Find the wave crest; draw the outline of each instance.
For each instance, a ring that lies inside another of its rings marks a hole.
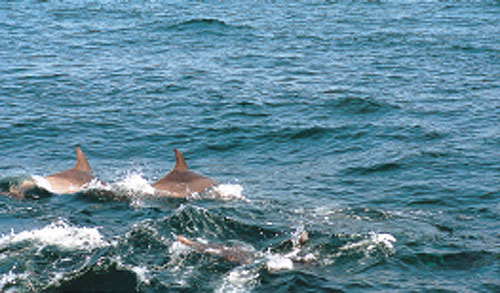
[[[90,250],[108,245],[99,231],[96,227],[91,228],[87,227],[76,227],[69,224],[63,220],[59,220],[40,229],[36,229],[29,231],[23,231],[17,234],[12,231],[10,235],[5,235],[0,238],[0,248],[4,248],[24,242],[28,242],[44,246],[54,245],[62,249],[71,250]]]

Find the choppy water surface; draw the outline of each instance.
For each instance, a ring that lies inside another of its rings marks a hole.
[[[0,196],[0,291],[124,290],[129,291],[367,291],[500,291],[500,86],[500,7],[498,1],[458,2],[325,2],[321,1],[257,3],[238,2],[88,1],[0,1],[0,191],[4,193],[28,176],[42,176],[73,167],[75,145],[81,145],[98,177],[109,185],[95,184],[82,193],[57,196],[38,189],[25,199]],[[173,147],[183,151],[190,168],[221,183],[218,192],[181,200],[150,198],[151,184],[168,172],[175,163]],[[237,263],[189,248],[176,240],[179,234],[201,242],[242,247],[254,256],[250,263]],[[299,250],[296,241],[303,230],[309,231],[310,240]]]

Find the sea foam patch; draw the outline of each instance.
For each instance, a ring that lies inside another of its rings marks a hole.
[[[112,191],[112,185],[108,184],[105,183],[96,178],[94,178],[84,187],[89,190],[97,190]]]
[[[144,265],[140,265],[138,266],[124,263],[121,256],[117,256],[108,260],[100,259],[100,265],[108,261],[117,265],[117,269],[118,268],[133,272],[136,276],[138,280],[146,285],[150,284],[151,279],[150,275],[151,273],[148,267]]]
[[[215,292],[248,292],[252,290],[258,283],[259,272],[257,266],[251,267],[243,266],[239,266],[234,269],[227,274],[226,274],[218,288],[215,289]]]
[[[347,244],[341,247],[340,250],[344,250],[343,251],[356,249],[365,248],[367,252],[373,251],[378,247],[388,250],[393,253],[394,249],[393,243],[397,241],[395,237],[390,234],[386,233],[380,233],[370,232],[370,238],[359,241],[359,242]]]
[[[394,248],[393,243],[397,241],[395,237],[393,235],[386,233],[376,234],[378,233],[371,232],[371,236],[372,240],[375,244],[380,244],[384,245],[387,249],[393,250]]]
[[[220,184],[215,186],[208,192],[207,192],[209,197],[212,197],[216,199],[224,200],[228,201],[229,200],[240,200],[247,201],[247,200],[243,194],[243,188],[241,185],[237,184]]]
[[[119,182],[115,184],[118,188],[127,190],[133,192],[137,193],[141,193],[150,195],[154,194],[155,190],[149,183],[146,179],[143,178],[141,173],[132,172],[128,172],[126,178]]]
[[[55,193],[55,191],[53,190],[51,185],[49,181],[43,177],[42,176],[34,175],[33,174],[32,178],[37,186],[46,190],[52,193]]]
[[[293,270],[294,266],[293,261],[289,258],[288,257],[277,254],[272,254],[267,258],[266,265],[267,269],[270,271]]]
[[[17,283],[18,280],[24,280],[28,277],[28,273],[17,274],[12,271],[14,270],[12,270],[7,273],[0,276],[0,291],[3,292],[7,292],[11,291],[9,290],[4,291],[5,287],[8,285]],[[12,288],[11,292],[17,292],[22,291],[18,289],[20,288]]]
[[[99,247],[107,246],[108,244],[99,232],[97,228],[77,227],[70,225],[63,220],[59,220],[40,229],[36,229],[29,231],[23,231],[17,234],[11,231],[10,235],[3,235],[0,239],[0,248],[6,247],[10,245],[26,241],[43,245],[41,246],[54,245],[61,248],[70,250],[74,249],[89,250]]]

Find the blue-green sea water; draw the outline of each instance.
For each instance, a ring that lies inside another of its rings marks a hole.
[[[0,6],[0,194],[0,292],[52,291],[227,292],[385,291],[500,292],[500,3],[496,1],[258,1],[1,1]],[[38,188],[22,199],[7,195],[11,187],[29,177],[43,176],[73,167],[77,144],[85,153],[96,176],[108,185],[96,184],[77,194],[57,195]],[[174,148],[181,149],[191,169],[219,182],[219,192],[199,194],[185,200],[150,197],[151,184],[169,172],[175,164]],[[239,263],[187,247],[176,240],[178,234],[203,243],[244,246],[256,257],[249,263]],[[298,235],[306,229],[310,236],[304,247],[297,246]]]

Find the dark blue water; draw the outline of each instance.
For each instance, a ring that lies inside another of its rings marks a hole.
[[[26,177],[48,175],[74,166],[74,146],[81,145],[96,175],[112,187],[95,187],[72,195],[52,195],[39,188],[24,199],[0,196],[0,291],[222,291],[470,291],[500,291],[500,5],[498,1],[456,2],[289,2],[79,1],[0,1],[0,190],[3,194]],[[173,148],[182,150],[191,169],[217,180],[225,191],[216,196],[206,194],[185,200],[155,199],[147,195],[151,184],[170,171],[175,163]],[[183,246],[176,239],[177,234],[209,243],[244,246],[256,255],[251,264],[236,263]],[[309,231],[309,241],[298,251],[296,239],[303,230]]]

